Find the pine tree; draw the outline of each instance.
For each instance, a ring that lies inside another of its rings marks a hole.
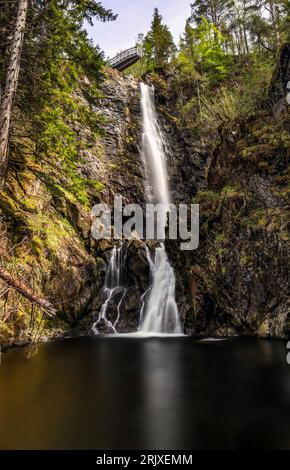
[[[8,143],[11,127],[13,103],[19,108],[23,110],[22,117],[26,115],[35,125],[38,131],[44,124],[39,117],[49,101],[52,102],[57,93],[64,93],[69,83],[75,81],[77,76],[85,73],[98,78],[103,62],[103,56],[100,50],[89,41],[84,25],[85,20],[92,24],[94,19],[105,21],[117,18],[111,10],[107,10],[98,2],[94,0],[19,0],[18,11],[15,24],[13,20],[15,10],[9,6],[1,11],[0,24],[9,22],[13,34],[5,36],[7,40],[4,49],[4,58],[0,63],[0,76],[1,84],[6,83],[4,95],[2,93],[0,120],[1,137],[0,148],[0,175],[2,182],[5,175],[8,162]],[[9,140],[13,148],[17,143],[17,135],[16,142]],[[66,76],[62,73],[66,67]]]
[[[195,2],[191,4],[191,21],[194,23],[199,23],[203,17],[209,22],[207,23],[212,23],[220,30],[227,19],[234,5],[234,0],[195,0]]]
[[[173,39],[172,35],[167,26],[162,23],[162,17],[159,13],[157,7],[154,11],[153,20],[151,25],[151,29],[146,36],[144,43],[144,53],[148,68],[151,69],[157,67],[161,67],[168,64],[170,58],[174,53],[176,49]]]

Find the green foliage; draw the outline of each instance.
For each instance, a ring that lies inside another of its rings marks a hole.
[[[201,108],[199,116],[199,124],[200,128],[204,131],[213,131],[217,129],[222,123],[224,124],[235,119],[240,113],[239,102],[239,98],[240,98],[238,94],[223,87],[219,91],[217,95],[211,98],[203,98],[201,104]]]
[[[201,18],[205,18],[208,22],[214,24],[216,28],[221,29],[226,20],[229,16],[231,10],[234,6],[234,0],[195,0],[195,2],[191,4],[191,17],[190,19],[192,22],[199,23]]]
[[[226,39],[226,47],[231,53],[240,57],[248,54],[254,48],[265,53],[274,52],[277,50],[282,41],[289,37],[289,22],[287,22],[287,11],[289,15],[289,0],[197,0],[191,5],[192,11],[190,22],[196,25],[200,22],[203,16],[209,23],[213,23],[223,34]]]
[[[94,103],[98,97],[97,86],[102,76],[103,56],[98,47],[94,46],[87,36],[87,32],[83,27],[84,21],[91,23],[96,19],[104,21],[116,19],[112,12],[103,8],[100,2],[89,0],[78,1],[74,0],[42,2],[38,0],[29,3],[29,12],[22,57],[22,66],[16,99],[16,113],[21,114],[21,133],[18,127],[13,132],[13,138],[10,143],[10,170],[19,171],[19,167],[30,164],[27,155],[32,161],[43,162],[50,167],[50,172],[43,171],[38,174],[45,182],[55,198],[55,189],[59,182],[82,204],[88,205],[90,190],[94,193],[100,186],[81,175],[78,169],[82,152],[88,146],[93,147],[97,141],[100,119],[78,96],[78,90],[81,88],[88,101]],[[81,127],[89,129],[91,139],[84,141],[76,129]]]
[[[189,23],[187,23],[185,37],[181,45],[181,51],[178,58],[184,69],[186,68],[189,72],[197,63],[198,70],[205,75],[208,81],[215,83],[227,77],[230,72],[232,64],[232,58],[226,54],[223,46],[225,39],[214,23],[209,23],[206,18],[202,17],[196,27],[192,28]]]

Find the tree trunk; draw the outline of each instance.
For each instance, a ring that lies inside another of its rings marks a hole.
[[[18,279],[14,278],[10,273],[0,266],[0,278],[26,298],[32,303],[37,305],[41,308],[46,312],[48,316],[53,316],[56,312],[56,310],[49,301],[45,299],[40,297],[29,287],[23,282]]]
[[[234,34],[236,41],[236,45],[238,57],[240,58],[242,54],[240,39],[238,31],[238,30],[237,28],[234,32]]]
[[[279,21],[279,10],[277,6],[275,5],[273,1],[269,1],[269,10],[270,12],[273,25],[275,40],[275,46],[274,44],[275,49],[277,49],[280,41],[280,37],[278,25]]]
[[[246,53],[249,55],[249,48],[247,35],[247,31],[245,25],[243,25],[243,30],[244,40]]]
[[[17,88],[20,65],[20,59],[27,14],[28,4],[28,0],[19,0],[19,4],[15,28],[11,44],[11,49],[7,72],[6,83],[0,108],[0,188],[3,184],[8,162],[8,148],[10,128],[13,104],[13,99]]]
[[[243,31],[241,23],[240,22],[238,26],[238,30],[240,45],[241,55],[245,55],[246,51],[245,50],[245,46],[244,42]]]

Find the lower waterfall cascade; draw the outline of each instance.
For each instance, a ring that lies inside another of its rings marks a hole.
[[[118,247],[116,245],[112,250],[109,263],[105,277],[105,283],[103,289],[106,299],[101,308],[98,319],[93,325],[92,329],[95,334],[99,334],[98,325],[103,321],[110,330],[112,330],[116,335],[117,331],[117,325],[120,318],[122,304],[127,291],[125,270],[126,258],[127,253],[125,249],[125,244]],[[116,305],[117,310],[114,322],[113,322],[107,318],[107,311],[110,303],[117,295],[121,296]]]
[[[182,333],[179,317],[178,308],[175,299],[175,275],[172,266],[169,264],[164,244],[160,242],[160,246],[155,248],[154,261],[148,249],[147,254],[150,258],[149,262],[151,270],[152,283],[149,296],[144,315],[141,319],[141,323],[139,331],[143,333],[180,334]]]

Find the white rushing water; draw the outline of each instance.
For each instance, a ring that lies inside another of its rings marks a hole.
[[[181,328],[178,309],[175,299],[175,276],[174,271],[169,262],[164,244],[160,242],[160,246],[155,248],[154,259],[151,255],[149,249],[146,250],[148,262],[150,266],[152,281],[151,289],[148,295],[148,299],[141,312],[141,324],[139,329],[140,333],[151,334],[181,334]],[[154,103],[154,88],[141,82],[141,103],[143,130],[142,144],[143,144],[142,154],[144,162],[145,172],[145,190],[149,201],[166,205],[170,203],[170,198],[165,150],[166,142],[159,126]]]
[[[166,167],[165,138],[160,128],[157,118],[154,102],[154,88],[143,83],[141,83],[141,99],[142,121],[143,128],[142,143],[142,154],[145,171],[145,189],[148,200],[155,203],[169,204],[170,200],[168,177]]]
[[[98,328],[101,323],[105,324],[111,332],[117,333],[116,327],[120,318],[122,303],[126,293],[126,280],[124,274],[124,267],[126,263],[126,251],[124,256],[122,244],[120,247],[114,246],[112,251],[108,268],[106,272],[105,283],[103,289],[106,299],[101,308],[97,322],[95,322],[92,328],[95,333],[99,334]],[[114,312],[114,316],[112,320],[107,317],[108,311],[111,303],[117,296],[120,298],[116,304],[116,311]]]
[[[148,255],[151,269],[152,284],[147,303],[146,303],[142,320],[139,331],[143,333],[156,334],[181,334],[181,329],[178,308],[175,299],[175,275],[172,266],[169,264],[164,244],[163,243],[156,247],[153,261],[150,254]]]

